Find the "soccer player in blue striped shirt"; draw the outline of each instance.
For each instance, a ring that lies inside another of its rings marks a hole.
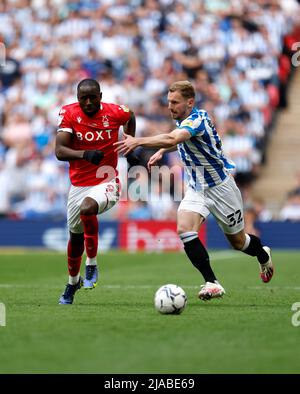
[[[236,166],[223,154],[221,140],[206,111],[195,107],[195,91],[193,85],[188,81],[177,81],[170,86],[168,94],[168,106],[172,116],[176,121],[176,129],[167,134],[161,134],[151,137],[135,137],[125,134],[124,140],[116,143],[118,152],[126,155],[139,146],[147,148],[161,148],[149,159],[148,168],[155,164],[162,158],[163,154],[177,149],[185,169],[187,184],[185,195],[178,208],[177,223],[177,231],[184,245],[184,249],[191,262],[200,272],[206,283],[200,287],[199,298],[205,300],[222,296],[226,292],[217,279],[211,267],[208,253],[198,236],[200,227],[210,213],[214,216],[225,235],[234,249],[240,250],[249,255],[258,257],[261,280],[266,283],[270,281],[273,275],[274,269],[271,257],[271,252],[269,246],[262,246],[260,239],[254,235],[244,233],[243,204],[241,194],[230,172]]]

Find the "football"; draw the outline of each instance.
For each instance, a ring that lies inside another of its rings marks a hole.
[[[162,286],[156,291],[154,299],[154,303],[155,309],[159,312],[163,314],[180,314],[184,309],[186,305],[187,301],[187,297],[185,291],[180,287],[174,284],[167,284]]]

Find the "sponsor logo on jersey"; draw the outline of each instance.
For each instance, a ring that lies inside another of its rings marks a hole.
[[[77,118],[78,123],[81,123],[82,118],[79,116]]]
[[[107,192],[113,192],[114,190],[114,186],[110,184],[108,186],[107,184],[106,191]]]
[[[112,138],[111,134],[112,130],[110,128],[109,130],[89,131],[88,132],[84,134],[80,132],[76,132],[76,134],[77,138],[81,141],[84,140],[89,142],[93,141],[97,141],[101,140],[110,139]]]
[[[183,127],[193,127],[193,120],[189,119],[185,120],[181,123],[182,128]]]

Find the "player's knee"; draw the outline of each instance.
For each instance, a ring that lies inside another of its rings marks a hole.
[[[84,240],[84,233],[74,233],[70,231],[69,233],[70,237],[70,241],[73,243],[78,243]]]
[[[80,207],[80,215],[94,215],[98,213],[98,205],[96,201],[91,198],[85,198],[82,203]]]
[[[179,236],[187,232],[189,232],[194,231],[190,228],[191,227],[184,224],[178,224],[177,227],[177,233]]]

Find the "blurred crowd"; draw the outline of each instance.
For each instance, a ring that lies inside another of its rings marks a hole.
[[[0,4],[0,40],[6,47],[6,61],[0,65],[0,214],[25,218],[65,216],[69,182],[66,163],[58,162],[53,154],[59,108],[63,105],[76,101],[76,86],[82,78],[93,78],[99,80],[103,94],[103,101],[128,105],[137,115],[137,135],[142,136],[171,131],[174,126],[168,111],[166,98],[169,84],[177,80],[191,80],[197,91],[196,104],[209,112],[223,141],[224,152],[238,165],[235,177],[242,190],[247,189],[258,173],[265,160],[265,150],[276,116],[277,109],[288,107],[287,90],[292,72],[291,59],[293,42],[299,41],[300,5],[296,0],[128,0],[3,0]],[[140,219],[173,219],[178,205],[157,178],[157,185],[150,192],[160,196],[160,203],[153,195],[149,201],[124,202],[108,213],[108,217]],[[166,156],[161,163],[171,167],[179,164],[176,152]],[[141,150],[139,154],[144,166],[153,151]],[[126,160],[120,159],[120,177],[127,173]],[[299,193],[288,197],[300,209]],[[283,208],[282,219],[290,220],[288,209]]]

